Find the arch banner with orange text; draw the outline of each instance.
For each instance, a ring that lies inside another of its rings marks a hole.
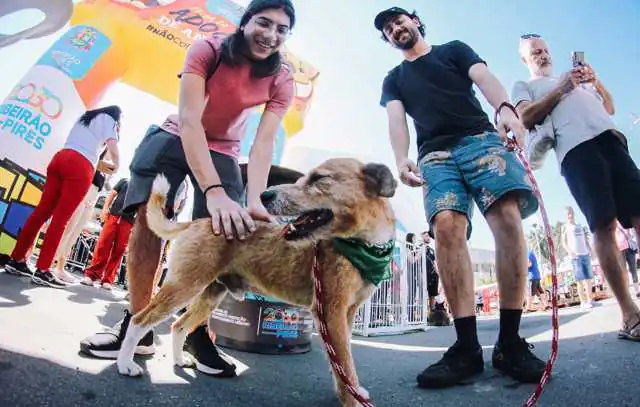
[[[119,81],[173,104],[177,104],[179,81],[178,77],[187,51],[193,41],[216,34],[234,32],[244,9],[232,0],[85,0],[74,5],[69,28],[44,54],[13,89],[0,106],[0,254],[11,251],[21,227],[40,199],[46,168],[54,154],[62,147],[73,124],[86,109],[94,108],[112,84]],[[285,116],[278,133],[273,162],[279,163],[285,143],[302,129],[319,72],[313,67],[285,49],[285,58],[293,68],[296,89],[293,104]],[[263,107],[257,105],[250,118],[242,148],[243,156],[248,154]],[[23,7],[17,2],[16,11]],[[23,46],[24,42],[18,42],[15,46]]]

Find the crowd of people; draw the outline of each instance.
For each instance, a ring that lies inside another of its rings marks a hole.
[[[402,53],[403,61],[389,72],[382,84],[381,104],[387,111],[391,144],[402,183],[423,189],[425,214],[430,228],[422,240],[435,239],[435,263],[428,288],[430,309],[437,306],[438,286],[442,285],[458,338],[440,360],[417,375],[419,387],[436,388],[456,385],[484,370],[483,350],[478,340],[473,275],[467,241],[470,236],[474,202],[487,221],[495,239],[497,276],[500,295],[500,327],[492,358],[493,367],[521,382],[539,382],[546,366],[519,332],[527,282],[527,253],[521,220],[537,212],[538,204],[523,166],[505,145],[509,131],[521,145],[527,132],[546,122],[556,140],[553,147],[565,179],[594,236],[593,249],[584,238],[585,227],[576,223],[571,210],[562,242],[573,259],[585,307],[590,306],[590,263],[587,257],[594,252],[622,311],[621,339],[640,340],[640,310],[631,297],[621,259],[621,251],[628,259],[638,247],[628,230],[640,231],[640,172],[628,153],[626,138],[613,124],[614,101],[589,64],[584,62],[556,77],[549,47],[539,34],[524,34],[520,39],[519,55],[532,76],[514,85],[511,97],[481,57],[462,40],[435,46],[426,42],[424,24],[416,13],[395,6],[376,15],[374,25],[384,40]],[[170,183],[168,217],[174,217],[181,205],[176,198],[185,190],[187,177],[194,187],[193,219],[210,218],[214,234],[242,240],[255,230],[255,220],[275,221],[260,202],[260,193],[266,188],[276,132],[294,94],[292,72],[279,52],[297,23],[291,0],[254,0],[248,5],[235,32],[227,36],[195,41],[188,51],[181,75],[178,112],[159,125],[149,126],[130,164],[131,179],[120,181],[110,193],[101,218],[104,224],[96,251],[82,283],[110,288],[115,278],[114,271],[128,245],[127,274],[130,301],[123,320],[110,331],[93,335],[80,342],[81,351],[91,356],[114,358],[119,350],[131,317],[149,304],[165,243],[150,230],[144,215],[152,183],[157,174],[164,174]],[[63,149],[50,161],[42,200],[25,224],[6,269],[9,273],[32,276],[34,283],[63,288],[67,277],[61,272],[69,243],[59,244],[63,238],[73,241],[86,214],[80,205],[91,206],[103,184],[96,175],[115,173],[120,165],[118,147],[121,110],[114,106],[86,112],[72,129]],[[213,344],[204,324],[189,333],[184,348],[195,360],[199,371],[218,377],[235,376],[236,368]],[[265,104],[265,108],[249,156],[245,195],[238,159],[249,107]],[[43,224],[51,218],[34,271],[27,265],[27,255]],[[410,159],[407,115],[414,120],[418,149],[418,160]],[[154,332],[150,332],[138,343],[137,354],[153,354]],[[494,123],[484,112],[472,87],[476,85],[495,111]],[[529,294],[540,295],[540,274],[532,273]],[[623,230],[623,245],[616,241],[617,225]],[[51,268],[59,248],[58,269]],[[235,281],[220,281],[232,290]],[[637,287],[635,267],[632,275]]]

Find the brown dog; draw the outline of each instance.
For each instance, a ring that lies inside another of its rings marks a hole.
[[[365,164],[353,159],[331,159],[319,166],[293,184],[275,186],[264,192],[261,198],[268,211],[274,215],[299,217],[283,238],[283,226],[265,223],[258,224],[257,230],[243,241],[229,241],[213,234],[210,220],[203,219],[185,223],[172,223],[162,214],[169,186],[163,175],[156,178],[147,211],[149,228],[164,239],[173,240],[168,275],[161,289],[146,308],[133,317],[117,360],[118,370],[122,375],[139,376],[143,371],[133,360],[135,344],[152,328],[195,299],[187,311],[172,325],[174,361],[177,366],[190,365],[181,348],[189,331],[205,321],[227,292],[227,288],[220,281],[244,280],[264,293],[313,310],[314,292],[312,269],[314,253],[311,241],[316,240],[320,249],[326,321],[337,354],[351,383],[358,388],[359,384],[350,349],[351,328],[355,314],[363,301],[371,295],[375,287],[366,272],[362,273],[340,252],[337,240],[363,243],[369,247],[391,247],[395,234],[395,219],[388,198],[394,195],[397,184],[388,168],[380,164]],[[334,372],[336,390],[343,406],[357,405]]]

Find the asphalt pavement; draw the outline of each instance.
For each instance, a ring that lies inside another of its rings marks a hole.
[[[85,336],[105,329],[119,321],[126,305],[121,291],[106,292],[97,288],[75,286],[59,290],[32,285],[28,279],[0,272],[0,406],[81,406],[104,407],[129,406],[200,406],[233,407],[248,406],[279,407],[338,406],[328,368],[319,338],[315,336],[311,352],[300,355],[267,356],[226,350],[238,363],[243,374],[233,379],[213,379],[189,369],[174,368],[171,361],[169,326],[165,323],[156,332],[157,351],[155,356],[140,360],[147,373],[140,379],[119,376],[114,361],[89,359],[79,354],[79,343]],[[439,358],[455,337],[453,327],[435,328],[420,333],[372,338],[354,337],[352,347],[360,379],[378,407],[387,406],[522,406],[536,386],[519,384],[496,373],[490,366],[491,348],[497,335],[498,319],[482,317],[479,322],[479,338],[485,349],[485,373],[459,387],[435,391],[416,388],[415,375]],[[538,406],[640,406],[640,344],[616,339],[621,319],[615,301],[608,300],[587,313],[576,309],[561,310],[560,352],[553,377],[542,396]],[[551,322],[549,313],[524,316],[520,332],[533,344],[538,355],[545,358],[550,354]]]

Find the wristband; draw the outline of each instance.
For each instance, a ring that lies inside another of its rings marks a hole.
[[[207,187],[203,190],[203,194],[206,198],[206,194],[211,190],[217,188],[223,188],[223,185],[221,184],[214,184]]]
[[[504,101],[506,102],[502,102],[496,110],[494,116],[494,125],[498,126],[497,125],[499,113],[503,107],[506,107],[510,109],[518,119],[520,117],[519,116],[515,107],[508,102]]]

